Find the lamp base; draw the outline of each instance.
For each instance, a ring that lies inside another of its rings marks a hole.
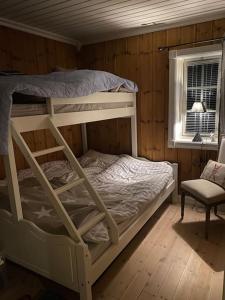
[[[197,132],[192,140],[192,142],[202,142],[203,141],[201,135],[198,133]]]

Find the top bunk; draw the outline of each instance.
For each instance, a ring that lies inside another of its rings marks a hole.
[[[128,90],[120,88],[119,90],[107,91],[101,92],[97,92],[93,94],[87,96],[72,98],[42,98],[20,94],[13,95],[13,104],[11,112],[11,118],[16,117],[32,116],[37,115],[42,115],[49,113],[48,101],[51,99],[51,104],[54,105],[54,114],[73,112],[86,111],[99,110],[119,108],[127,107],[131,107],[135,106],[135,93],[133,93]]]
[[[67,72],[55,72],[44,75],[26,75],[0,76],[0,154],[7,154],[8,131],[10,122],[14,124],[19,132],[26,132],[48,128],[49,117],[54,117],[54,123],[56,127],[64,126],[117,118],[136,116],[136,93],[138,90],[137,85],[133,82],[110,73],[102,71],[88,70],[75,70]]]
[[[72,98],[50,98],[45,100],[45,102],[39,103],[13,104],[11,114],[11,119],[14,123],[19,124],[20,132],[24,132],[29,131],[43,129],[45,128],[44,120],[50,116],[48,115],[54,116],[54,121],[57,127],[78,124],[123,117],[130,117],[136,115],[136,94],[129,92],[97,92],[87,96]]]

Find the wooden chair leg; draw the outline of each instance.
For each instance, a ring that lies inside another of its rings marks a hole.
[[[217,210],[217,206],[214,206],[214,213],[217,217],[217,213],[218,211]]]
[[[210,224],[210,212],[211,208],[210,206],[206,206],[206,215],[205,230],[205,239],[208,240],[209,222]]]
[[[182,192],[181,195],[181,219],[183,219],[184,215],[185,200],[185,192]]]

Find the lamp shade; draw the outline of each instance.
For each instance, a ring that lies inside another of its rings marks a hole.
[[[193,112],[202,113],[206,112],[206,108],[203,102],[194,102],[191,110]]]

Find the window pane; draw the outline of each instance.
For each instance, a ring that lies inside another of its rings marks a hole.
[[[196,87],[201,86],[202,76],[202,65],[199,65],[195,64],[197,65],[192,65],[188,66],[188,70],[187,79],[188,87]]]
[[[189,89],[187,92],[187,110],[188,110],[192,109],[193,103],[197,101],[201,102],[201,89],[193,89],[195,90]]]
[[[187,112],[186,119],[186,132],[189,133],[193,133],[193,134],[197,132],[205,134],[205,133],[209,134],[207,133],[215,132],[215,128],[216,112],[199,113]]]
[[[187,110],[190,110],[192,107],[194,102],[198,102],[202,101],[206,103],[207,109],[211,109],[216,110],[217,91],[217,89],[215,88],[210,88],[206,89],[188,89],[187,92]]]
[[[203,85],[206,86],[213,86],[217,85],[218,74],[218,70],[219,64],[217,63],[214,63],[210,64],[206,64],[202,65],[203,69]]]
[[[203,89],[203,101],[206,102],[207,108],[207,109],[211,109],[216,110],[217,91],[216,87],[211,89]]]

